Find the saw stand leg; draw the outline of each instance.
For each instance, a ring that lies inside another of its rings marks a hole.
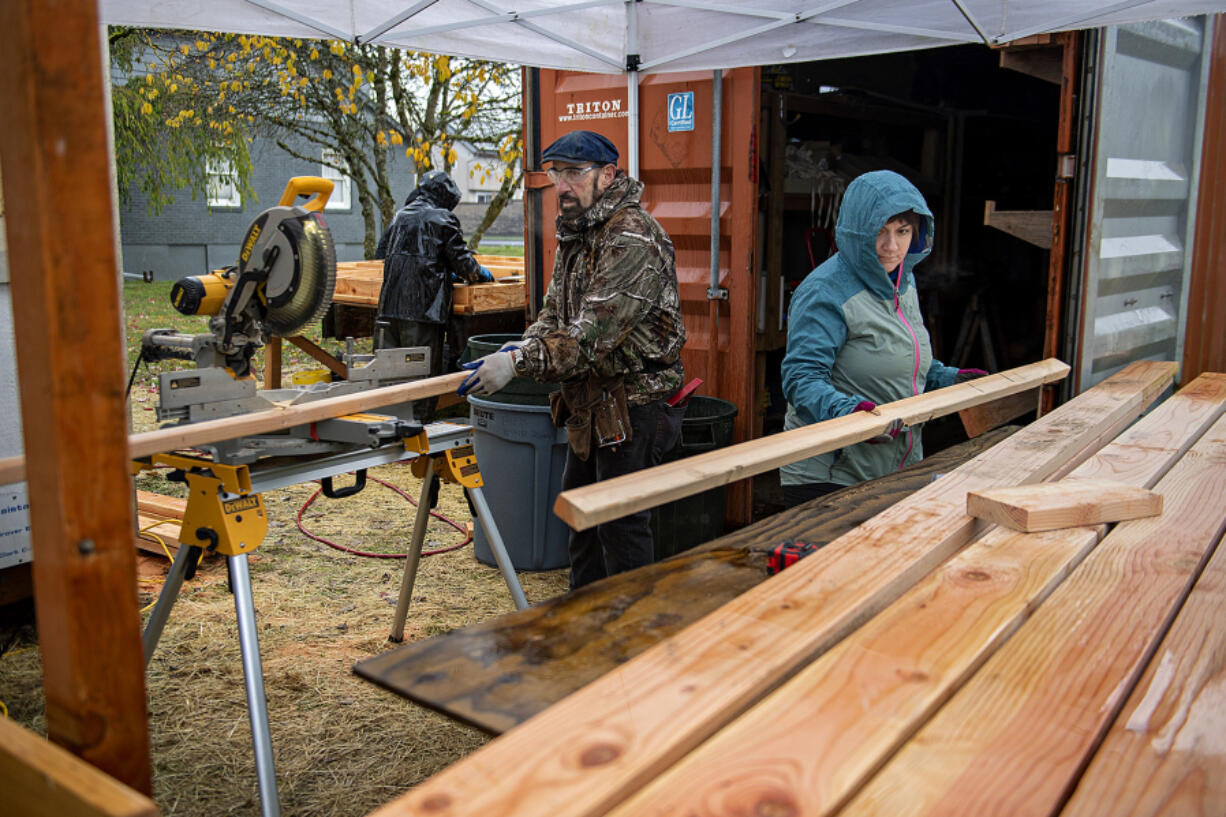
[[[279,817],[280,811],[257,631],[247,555],[227,556],[231,588],[234,596],[239,639],[257,776],[263,817]],[[180,546],[142,638],[145,661],[148,665],[185,578],[190,578],[202,550],[198,547]]]
[[[262,496],[252,492],[249,471],[245,465],[229,465],[177,454],[158,454],[149,461],[134,461],[134,471],[157,465],[168,465],[175,469],[169,479],[188,483],[188,498],[180,531],[180,546],[141,640],[147,666],[185,579],[190,579],[202,552],[206,549],[226,556],[231,590],[234,596],[239,641],[262,812],[262,817],[281,817],[249,569],[248,556],[260,545],[267,531],[267,518]]]
[[[412,536],[402,579],[397,607],[389,640],[397,644],[404,640],[404,628],[429,518],[429,500],[430,484],[436,473],[434,456],[424,456],[425,466]],[[487,535],[493,554],[510,592],[516,608],[521,610],[529,606],[481,487],[466,486],[477,513],[477,518]]]

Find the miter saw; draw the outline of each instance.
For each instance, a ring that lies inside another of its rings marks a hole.
[[[336,262],[331,234],[320,214],[332,189],[332,182],[318,177],[298,177],[291,179],[278,205],[261,213],[246,231],[235,266],[204,275],[186,277],[173,284],[170,301],[182,314],[209,316],[209,333],[189,335],[170,329],[149,329],[142,338],[141,357],[147,361],[172,359],[193,361],[196,369],[159,374],[157,417],[160,421],[195,422],[302,403],[429,375],[429,347],[382,349],[368,355],[354,354],[351,340],[343,357],[346,374],[343,380],[258,392],[251,358],[270,338],[291,337],[322,316],[331,302],[336,278]],[[404,437],[395,420],[411,421],[410,404],[384,409],[391,421],[365,422],[358,429],[351,423],[329,423],[323,436],[318,428],[251,438],[219,445],[214,452],[226,462],[250,462],[261,456],[315,454],[343,445]],[[314,196],[304,206],[293,203],[301,196]]]
[[[360,413],[292,427],[276,433],[236,437],[199,446],[200,454],[162,453],[133,461],[133,472],[156,467],[170,467],[170,479],[187,483],[188,497],[179,537],[181,545],[143,635],[146,663],[151,657],[183,581],[190,578],[204,550],[226,555],[233,590],[263,816],[277,817],[279,810],[247,558],[261,543],[268,527],[262,491],[318,479],[326,496],[340,498],[362,490],[367,467],[408,460],[423,483],[391,638],[400,641],[429,515],[429,489],[436,475],[466,488],[517,608],[528,605],[483,494],[469,426],[455,423],[418,424],[411,419],[411,403],[382,407],[380,414]],[[270,338],[291,337],[321,316],[331,302],[337,274],[333,242],[321,212],[333,187],[330,180],[301,176],[290,181],[278,205],[261,213],[246,232],[235,267],[179,280],[171,290],[171,302],[183,315],[209,315],[209,332],[190,336],[170,329],[149,329],[142,338],[141,358],[148,361],[172,359],[193,361],[197,368],[159,375],[158,420],[189,423],[284,407],[429,375],[429,347],[383,349],[366,356],[354,354],[351,338],[343,356],[344,380],[259,392],[251,368],[253,355]],[[331,478],[350,471],[357,475],[353,485],[334,489]],[[298,196],[314,196],[304,205],[295,205]]]

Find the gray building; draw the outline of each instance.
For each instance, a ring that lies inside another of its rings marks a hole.
[[[196,275],[235,263],[242,238],[256,215],[277,203],[289,178],[296,176],[325,176],[337,183],[324,215],[334,239],[338,261],[363,260],[364,223],[354,184],[320,162],[308,163],[283,151],[269,140],[258,140],[251,146],[253,173],[251,182],[259,201],[243,201],[220,172],[215,179],[208,198],[184,190],[175,195],[174,202],[155,215],[148,214],[146,197],[134,186],[129,205],[120,208],[121,247],[123,271],[134,275],[151,274],[155,280],[176,280],[185,275]],[[485,214],[490,196],[483,185],[468,180],[468,162],[460,161],[454,174],[464,196],[456,211],[467,236],[473,232]],[[395,198],[399,204],[415,185],[414,165],[399,151],[389,151]],[[522,239],[523,213],[518,197],[501,214],[487,235]],[[321,152],[317,146],[303,145],[298,151],[304,155]]]

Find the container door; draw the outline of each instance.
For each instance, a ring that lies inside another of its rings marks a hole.
[[[1097,66],[1088,65],[1087,89],[1093,88],[1094,122],[1087,178],[1091,180],[1085,225],[1083,286],[1072,296],[1081,298],[1080,309],[1070,309],[1070,315],[1079,316],[1069,361],[1075,361],[1076,391],[1087,389],[1136,359],[1181,361],[1186,318],[1207,77],[1209,34],[1203,17],[1106,28],[1100,33]]]
[[[739,442],[754,436],[762,378],[755,355],[757,286],[755,277],[758,177],[757,133],[760,77],[758,68],[740,68],[722,72],[719,273],[719,288],[726,297],[709,300],[711,256],[713,72],[704,71],[643,75],[639,87],[639,152],[644,205],[668,233],[674,245],[687,342],[682,354],[687,377],[705,380],[699,394],[722,399],[738,406],[733,438]],[[526,262],[535,309],[550,279],[556,250],[554,231],[557,200],[540,163],[540,151],[560,135],[579,128],[603,133],[618,147],[624,168],[628,149],[628,96],[625,76],[541,70],[525,85],[526,185],[529,190],[525,206]],[[728,489],[728,518],[737,523],[749,522],[752,499],[748,484],[735,484]]]

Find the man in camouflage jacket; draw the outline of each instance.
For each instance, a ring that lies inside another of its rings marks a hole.
[[[555,421],[565,417],[570,445],[561,488],[567,490],[657,465],[678,439],[684,407],[666,403],[681,387],[685,375],[679,356],[685,341],[672,243],[658,222],[639,205],[643,184],[617,169],[618,151],[608,139],[590,131],[575,131],[560,138],[543,152],[558,193],[558,249],[552,279],[536,321],[525,331],[523,339],[466,366],[475,370],[459,392],[491,395],[506,385],[515,374],[563,384],[564,405],[555,407]],[[649,510],[572,534],[569,541],[572,589],[654,560]],[[617,401],[629,422],[628,436],[618,441],[593,418],[617,412]]]

